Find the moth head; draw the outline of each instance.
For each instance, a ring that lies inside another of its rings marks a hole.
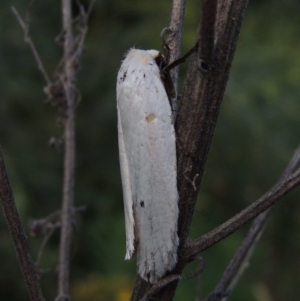
[[[161,54],[160,53],[158,50],[146,50],[146,52],[150,54],[153,59],[154,59]]]
[[[172,107],[172,99],[176,98],[177,96],[176,90],[169,71],[166,67],[168,66],[168,61],[165,55],[162,53],[156,50],[147,50],[147,51],[152,57],[155,61],[160,71],[160,76],[164,86],[171,105]]]
[[[161,71],[168,65],[167,62],[167,61],[164,55],[160,52],[156,50],[147,50],[147,51],[152,57],[155,61]]]

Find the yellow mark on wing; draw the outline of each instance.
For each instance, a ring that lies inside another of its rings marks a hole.
[[[146,121],[149,123],[153,121],[156,117],[153,113],[150,114],[146,116]]]

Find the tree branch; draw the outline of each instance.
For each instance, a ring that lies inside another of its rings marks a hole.
[[[30,297],[32,301],[43,301],[45,300],[41,291],[36,271],[32,260],[30,255],[26,237],[20,220],[14,200],[12,192],[5,167],[3,156],[0,149],[0,197],[1,203],[6,219],[13,241],[22,272],[26,282]]]
[[[218,301],[222,300],[222,294],[230,289],[231,292],[239,280],[242,276],[249,261],[256,245],[265,227],[267,221],[269,217],[272,210],[273,204],[272,207],[267,210],[260,215],[255,219],[248,232],[246,236],[224,272],[219,282],[216,286],[213,292],[207,297],[206,301]],[[279,183],[283,181],[291,175],[298,168],[300,161],[300,145],[295,152],[293,156],[281,177],[277,183]]]
[[[277,184],[268,192],[256,201],[236,215],[227,221],[208,233],[197,239],[186,243],[183,252],[183,257],[191,259],[199,253],[203,251],[212,246],[232,233],[251,220],[256,217],[263,212],[276,203],[289,192],[291,191],[300,184],[300,168],[297,171],[293,173],[283,181]]]
[[[229,10],[230,16],[227,16],[227,23],[222,38],[219,33],[215,33],[220,37],[217,44],[211,47],[213,39],[211,35],[214,31],[205,24],[209,23],[213,26],[213,19],[215,15],[215,9],[216,5],[212,5],[213,1],[207,0],[203,2],[203,12],[201,26],[198,32],[197,40],[201,41],[199,51],[190,64],[187,76],[185,81],[181,107],[180,107],[176,126],[178,145],[178,186],[180,194],[179,210],[181,214],[179,220],[179,232],[182,244],[187,239],[197,196],[212,138],[226,85],[242,21],[247,4],[247,0],[232,0],[232,10]],[[197,176],[195,183],[197,189],[195,189],[186,178],[193,179]],[[222,11],[220,15],[216,15],[216,20],[223,18]],[[207,69],[203,70],[203,61]],[[229,6],[229,1],[222,1],[228,3]]]

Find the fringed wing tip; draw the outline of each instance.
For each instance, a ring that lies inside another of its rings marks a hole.
[[[133,246],[128,246],[130,247],[127,247],[126,251],[125,260],[130,260],[132,257],[134,253],[134,251],[135,251]]]

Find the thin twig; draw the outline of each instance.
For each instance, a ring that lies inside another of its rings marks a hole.
[[[268,219],[273,208],[271,207],[260,215],[255,219],[246,236],[235,254],[225,270],[219,282],[216,286],[213,292],[207,297],[206,301],[216,301],[223,300],[221,292],[232,291],[235,286],[239,280],[242,276],[247,266],[253,252],[258,242],[259,238],[262,234]],[[283,181],[296,171],[299,165],[300,161],[300,145],[295,152],[292,158],[283,173],[277,184]]]
[[[181,40],[182,36],[184,17],[186,0],[173,0],[172,10],[170,24],[169,26],[170,34],[167,39],[168,45],[171,51],[170,54],[170,62],[174,61],[180,57]],[[174,85],[177,90],[178,82],[178,74],[179,70],[177,66],[175,69],[171,71],[171,74]]]
[[[74,102],[75,96],[74,92],[75,74],[74,66],[72,56],[73,55],[74,39],[72,28],[72,15],[71,0],[62,0],[63,30],[65,34],[64,39],[64,93],[67,104],[67,108],[66,112],[67,116],[65,121],[64,128],[65,145],[64,152],[64,169],[63,192],[62,214],[61,223],[61,231],[59,257],[58,293],[56,301],[67,301],[70,299],[69,294],[70,262],[70,251],[72,231],[72,226],[74,197],[75,175],[75,109]]]
[[[76,49],[74,52],[73,57],[73,61],[78,63],[81,55],[83,51],[84,42],[88,29],[88,21],[87,23],[88,17],[88,13],[86,13],[83,6],[81,4],[80,7],[80,18],[79,23],[80,21],[81,25],[79,28],[80,32],[76,38],[76,42],[74,42],[74,48],[76,44]]]
[[[180,280],[188,280],[192,278],[198,277],[203,272],[205,267],[205,263],[202,257],[198,256],[194,259],[199,261],[199,266],[197,270],[196,271],[189,274],[183,275],[174,275],[168,276],[162,279],[156,283],[149,289],[145,295],[140,301],[147,301],[151,297],[162,288],[169,284],[169,283]]]
[[[0,149],[0,200],[14,244],[17,255],[21,268],[24,277],[26,282],[30,297],[32,301],[43,301],[45,300],[42,293],[35,268],[29,252],[26,236],[23,229],[17,210],[10,185],[5,167],[3,156]]]
[[[87,10],[87,17],[89,18],[93,9],[94,3],[95,5],[96,0],[91,0]]]
[[[11,8],[19,23],[24,32],[24,35],[25,41],[29,46],[33,54],[38,66],[38,68],[42,74],[47,85],[50,85],[51,83],[50,79],[43,64],[41,59],[35,46],[29,34],[29,25],[25,23],[18,12],[15,8],[16,7],[11,7]]]
[[[265,228],[266,222],[262,221],[260,222],[263,226],[259,225],[258,228],[260,228],[260,231],[255,235],[251,235],[255,238],[253,242],[246,253],[244,260],[242,260],[240,265],[237,271],[235,276],[233,278],[228,287],[228,291],[225,297],[223,301],[227,300],[233,290],[245,272],[249,266],[249,263],[257,245],[258,245],[261,235],[262,235]],[[264,218],[267,222],[269,216],[270,216],[272,209],[273,208],[270,208],[267,210],[262,214],[258,217],[258,219],[261,215],[263,220]],[[269,215],[266,217],[264,216]]]
[[[172,275],[167,277],[166,277],[161,280],[153,285],[145,295],[140,301],[146,301],[150,300],[149,298],[153,296],[156,292],[170,283],[174,281],[182,279],[180,275]]]
[[[49,215],[47,217],[31,221],[30,224],[30,235],[35,238],[43,237],[43,239],[38,252],[37,258],[35,262],[35,266],[41,271],[40,266],[41,259],[44,252],[44,250],[49,240],[53,234],[55,230],[61,227],[61,210],[57,210]],[[74,216],[76,212],[82,211],[86,209],[86,206],[78,206],[80,207],[73,208],[73,214]],[[75,218],[72,222],[73,226],[74,225],[76,221]]]
[[[284,181],[285,179],[299,168],[300,168],[300,144],[297,149],[295,151],[293,155],[293,156],[289,162],[289,163],[283,173],[279,182]]]
[[[172,62],[179,58],[180,55],[181,41],[183,26],[185,7],[186,0],[173,0],[172,10],[170,24],[169,26],[170,34],[168,37],[167,42],[170,49],[170,62]],[[176,92],[178,87],[178,80],[179,66],[170,71],[171,76]],[[177,98],[172,98],[172,107],[175,113],[177,112]],[[176,119],[176,116],[173,117]]]
[[[79,60],[82,53],[83,46],[83,42],[87,32],[87,20],[88,16],[82,9],[81,12],[83,15],[83,22],[84,26],[79,39],[79,43],[75,51],[75,39],[72,28],[72,19],[71,0],[62,0],[63,21],[64,43],[64,76],[63,81],[64,93],[67,104],[66,118],[64,126],[65,147],[64,164],[63,202],[62,206],[61,233],[59,259],[59,269],[58,294],[57,301],[69,301],[70,253],[72,230],[74,196],[75,176],[75,93],[76,90],[74,85],[76,80],[76,73]]]
[[[223,300],[224,296],[231,292],[233,288],[231,285],[234,281],[236,285],[238,280],[242,275],[248,265],[247,264],[254,247],[257,243],[267,219],[270,214],[271,210],[270,208],[255,219],[246,236],[239,247],[237,251],[225,270],[219,282],[216,286],[212,293],[206,298],[206,301],[216,301]]]
[[[40,264],[41,258],[43,254],[44,249],[47,243],[54,232],[54,230],[60,227],[60,223],[56,223],[51,227],[45,236],[39,248],[38,254],[37,256],[36,263],[35,261],[36,266],[39,266]]]

